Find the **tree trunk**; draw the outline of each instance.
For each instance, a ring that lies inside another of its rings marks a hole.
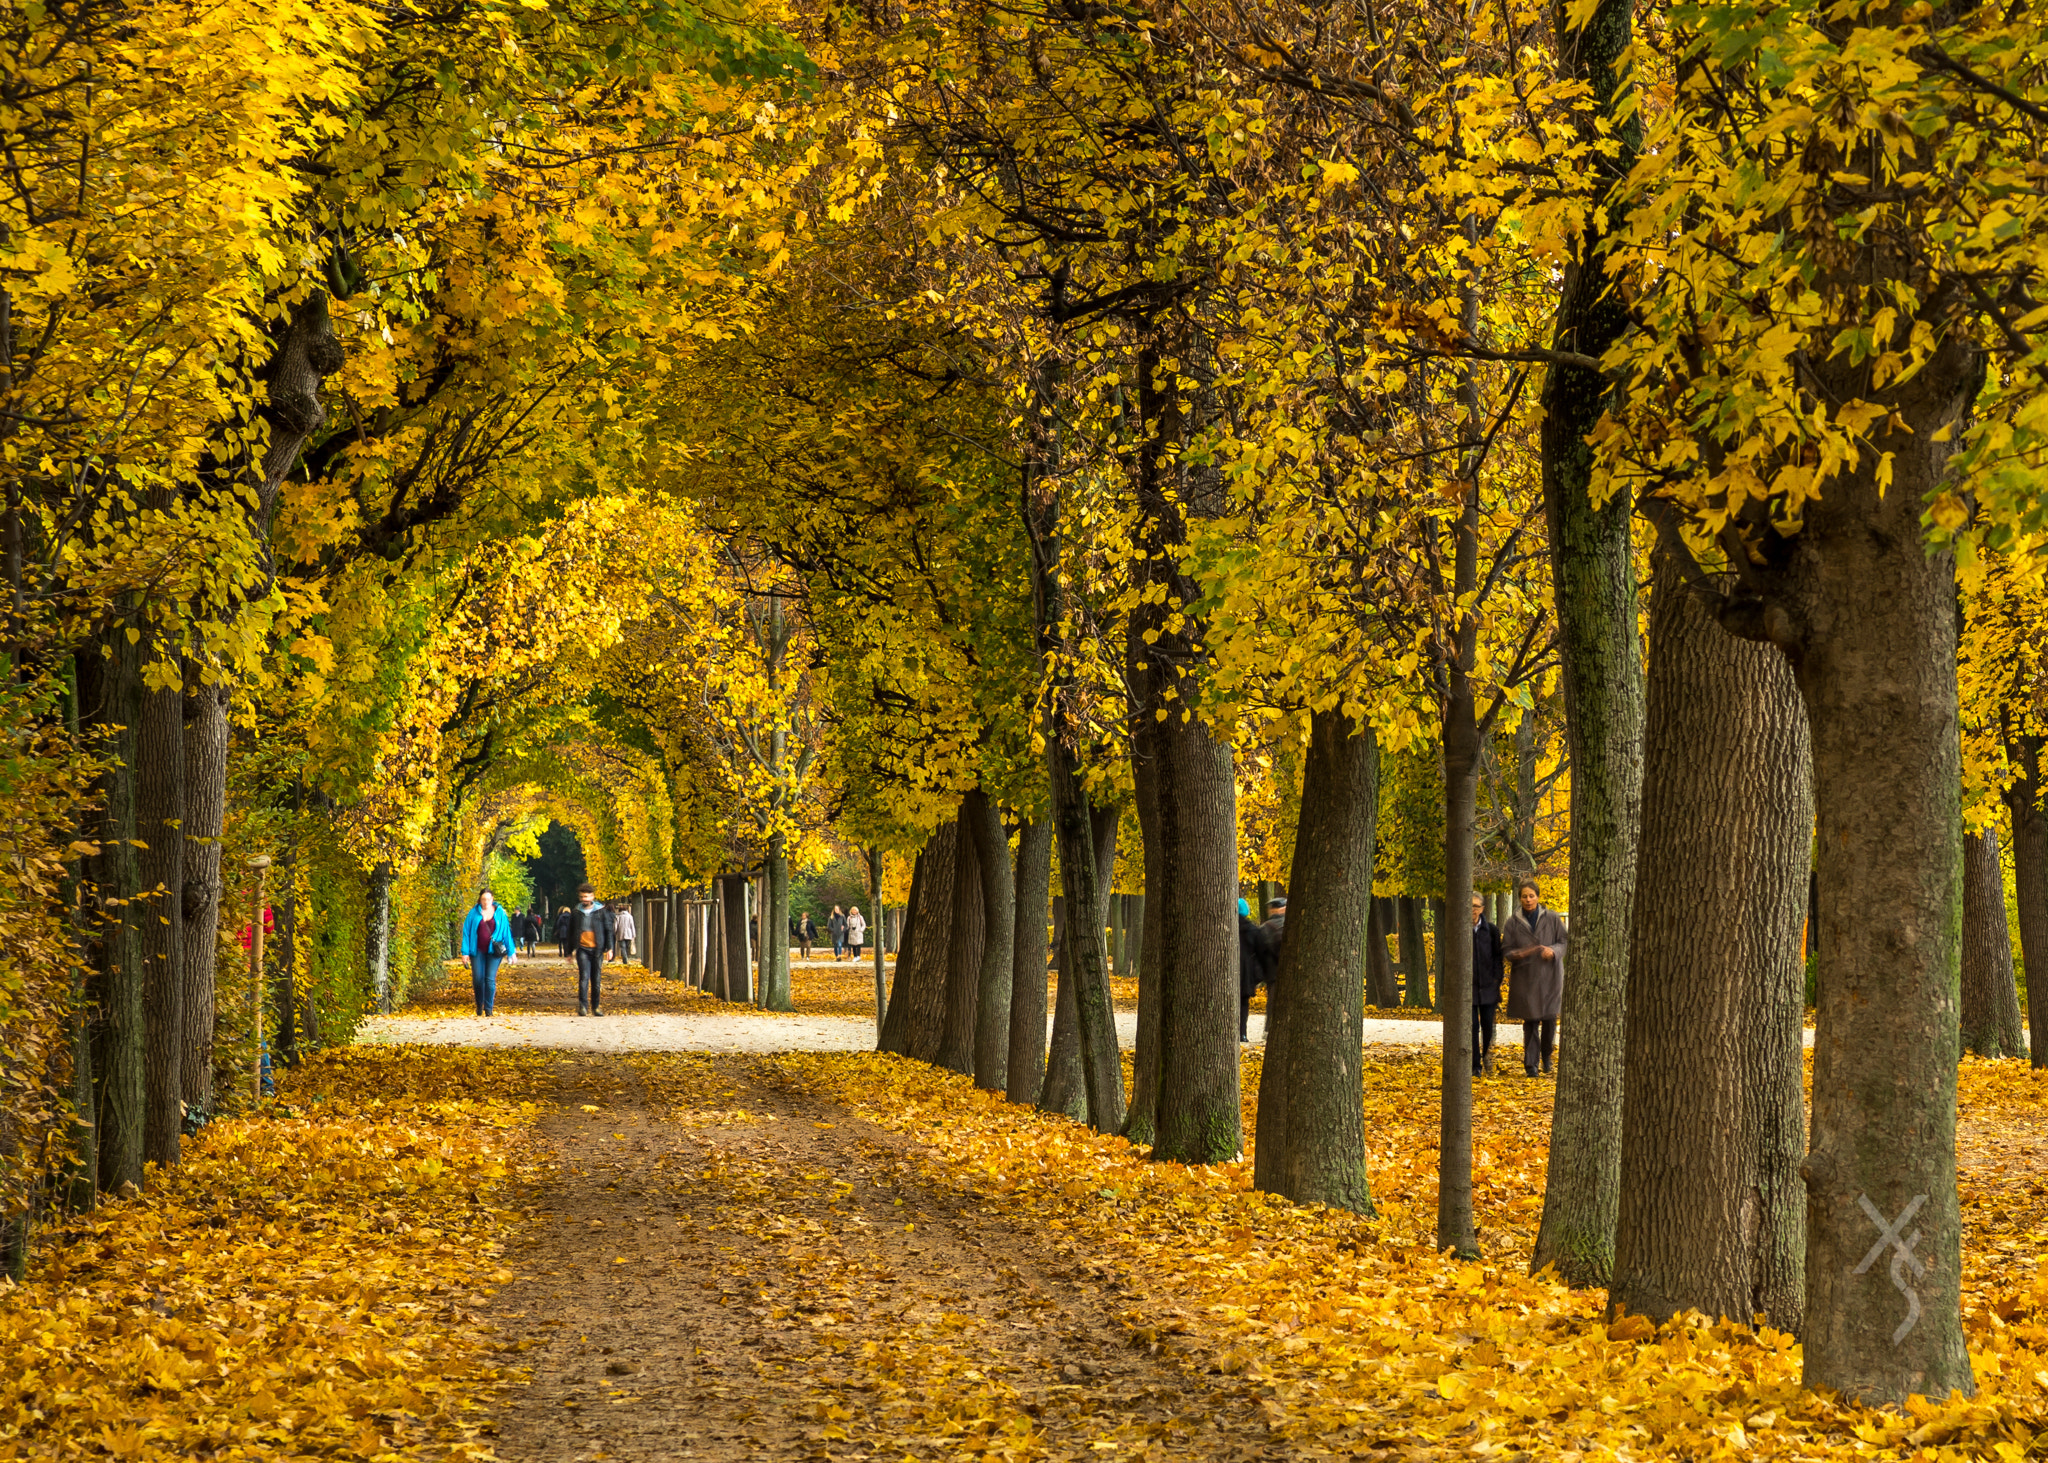
[[[1960,1029],[1962,1050],[1983,1057],[2026,1057],[2026,1044],[2021,1024],[2010,935],[2005,906],[2002,868],[1995,827],[1976,833],[1964,833],[1963,912],[1960,996]]]
[[[1265,1052],[1260,1081],[1253,1186],[1305,1203],[1321,1203],[1365,1214],[1373,1213],[1363,1142],[1361,965],[1370,909],[1377,803],[1378,747],[1370,726],[1354,730],[1341,708],[1313,714],[1289,887],[1291,908],[1302,912],[1289,922],[1268,999]]]
[[[1540,450],[1571,772],[1570,943],[1560,1022],[1562,1038],[1542,1217],[1531,1268],[1550,1266],[1571,1286],[1605,1286],[1611,1272],[1618,1193],[1628,928],[1634,893],[1644,705],[1629,493],[1617,493],[1596,508],[1590,434],[1607,406],[1608,381],[1600,371],[1564,364],[1545,371]],[[1599,0],[1582,26],[1574,26],[1562,6],[1556,12],[1558,52],[1566,74],[1591,85],[1599,111],[1580,118],[1581,139],[1594,146],[1603,120],[1620,149],[1605,175],[1609,185],[1627,175],[1641,146],[1641,130],[1622,62],[1633,38],[1633,0]],[[1557,346],[1597,358],[1629,327],[1627,308],[1598,261],[1605,238],[1623,223],[1618,203],[1604,198],[1605,210],[1590,215],[1576,255],[1565,269],[1554,335]]]
[[[1400,986],[1389,951],[1387,926],[1390,901],[1385,898],[1374,898],[1371,903],[1367,935],[1366,976],[1371,1004],[1377,1007],[1391,1009],[1400,1006]]]
[[[1090,810],[1070,749],[1056,735],[1047,737],[1047,752],[1062,879],[1071,901],[1061,968],[1061,1001],[1072,983],[1076,1028],[1090,1124],[1100,1132],[1120,1133],[1125,1115],[1125,1099],[1103,934],[1107,911],[1108,871],[1114,867],[1115,810]],[[1105,856],[1098,857],[1098,838]]]
[[[1037,1104],[1045,1073],[1047,999],[1047,923],[1053,831],[1050,821],[1041,818],[1021,824],[1013,880],[1014,896],[1011,1002],[1008,1021],[1007,1096],[1013,1103]]]
[[[1161,979],[1164,963],[1162,952],[1168,940],[1161,926],[1165,900],[1150,900],[1152,928],[1148,932],[1148,961],[1139,978],[1131,1099],[1123,1132],[1126,1140],[1148,1148],[1156,1141],[1161,1070]],[[1158,777],[1150,771],[1156,741],[1144,729],[1142,716],[1133,730],[1133,767],[1144,880],[1148,891],[1161,888],[1161,840],[1157,802]]]
[[[967,794],[962,813],[975,845],[983,923],[982,953],[977,978],[977,1008],[973,1053],[974,1085],[994,1092],[1007,1090],[1015,939],[1016,891],[1005,827],[999,810],[979,787]]]
[[[300,1056],[300,1012],[296,973],[298,899],[296,893],[296,842],[286,843],[278,859],[279,890],[275,910],[275,943],[266,949],[266,963],[274,972],[266,993],[272,1007],[268,1030],[274,1066],[295,1066]]]
[[[1064,914],[1069,903],[1064,895],[1053,901],[1053,949],[1058,952],[1059,970],[1049,1048],[1039,1103],[1040,1110],[1060,1113],[1082,1122],[1087,1120],[1086,1084],[1081,1072],[1078,1020],[1073,981],[1068,977],[1067,932],[1071,922]],[[1067,877],[1062,869],[1063,886]]]
[[[1935,439],[1964,411],[1975,377],[1965,363],[1936,360],[1899,393],[1904,427],[1887,435],[1893,482],[1880,494],[1874,458],[1831,481],[1826,497],[1809,503],[1785,573],[1784,611],[1813,739],[1822,927],[1811,1149],[1807,1162],[1805,1383],[1873,1404],[1975,1390],[1960,1315],[1960,1230],[1955,1151],[1961,832],[1955,591],[1952,556],[1927,552],[1919,521],[1922,505],[1941,480],[1951,445]],[[1897,1225],[1897,1243],[1879,1243]]]
[[[1126,925],[1124,934],[1125,952],[1130,976],[1142,982],[1146,948],[1145,939],[1148,901],[1144,893],[1134,893],[1123,895],[1126,914]]]
[[[1413,895],[1397,896],[1396,907],[1405,980],[1402,1003],[1405,1007],[1419,1009],[1430,1005],[1429,970],[1423,931],[1421,898]]]
[[[936,1064],[944,1042],[947,1013],[949,962],[957,887],[962,873],[958,821],[949,821],[934,832],[922,854],[923,873],[906,958],[899,960],[898,997],[905,1005],[905,1055],[919,1061]],[[889,1024],[894,1025],[894,1001]],[[907,976],[902,972],[905,964],[910,966]]]
[[[2017,774],[2004,796],[2011,820],[2018,920],[2028,994],[2027,1013],[2029,1027],[2031,1064],[2037,1068],[2048,1066],[2048,815],[2041,810],[2043,737],[2024,735],[2010,739],[2007,752]]]
[[[391,900],[392,867],[389,859],[379,863],[369,874],[369,916],[367,934],[367,959],[374,1009],[383,1014],[392,1010],[390,971]]]
[[[142,924],[145,913],[139,860],[134,845],[138,830],[135,796],[136,736],[141,717],[140,647],[129,643],[123,624],[116,623],[104,637],[105,657],[89,649],[78,659],[81,719],[101,732],[108,767],[100,779],[100,810],[94,831],[99,851],[86,862],[93,902],[89,910],[88,983],[95,1040],[91,1067],[96,1086],[93,1108],[100,1189],[116,1193],[143,1184],[145,1115]]]
[[[1748,1325],[1759,1313],[1777,1328],[1798,1332],[1804,1295],[1802,1031],[1805,989],[1801,945],[1813,827],[1811,750],[1803,707],[1789,663],[1776,647],[1739,640],[1719,627],[1703,597],[1660,565],[1651,625],[1642,822],[1629,977],[1621,1181],[1610,1308],[1662,1321],[1688,1308]],[[1710,911],[1712,938],[1702,938],[1702,911]]]
[[[1472,688],[1461,663],[1448,668],[1449,693],[1443,709],[1443,760],[1445,799],[1445,896],[1435,903],[1435,945],[1440,977],[1435,995],[1442,1019],[1439,1132],[1439,1175],[1435,1248],[1475,1260],[1479,1254],[1472,1195],[1473,1090],[1473,953],[1471,937],[1454,935],[1449,910],[1469,913],[1473,876],[1475,819],[1481,743]],[[1467,506],[1476,530],[1477,493]],[[1460,662],[1470,657],[1469,647],[1461,647]]]
[[[1160,1074],[1153,1159],[1198,1164],[1227,1162],[1242,1153],[1240,1073],[1237,1038],[1238,970],[1235,788],[1231,745],[1200,719],[1170,716],[1152,728],[1161,774],[1156,794],[1160,852],[1157,897],[1177,914],[1162,930],[1155,962],[1159,971]]]
[[[229,742],[228,687],[202,683],[196,662],[187,661],[184,729],[184,857],[182,907],[183,935],[182,964],[184,1021],[181,1086],[185,1102],[198,1116],[210,1116],[214,1107],[213,1074],[218,925],[223,886],[221,838],[224,826],[226,771]]]
[[[765,863],[766,895],[760,917],[760,930],[762,950],[762,1007],[767,1010],[785,1012],[793,1009],[792,1002],[789,943],[787,936],[789,904],[789,867],[784,836],[779,833],[771,837]]]
[[[908,1048],[909,979],[912,966],[913,943],[911,936],[913,925],[924,899],[928,864],[926,850],[920,850],[913,862],[911,886],[904,918],[904,935],[898,949],[894,975],[877,1044],[877,1051],[905,1054]]]
[[[721,941],[723,954],[720,997],[730,1002],[750,1004],[752,999],[747,901],[748,878],[743,872],[721,876],[716,882],[719,889],[722,920]]]
[[[145,1159],[167,1167],[179,1162],[183,1122],[184,970],[183,892],[184,888],[184,700],[182,684],[144,692],[136,752],[137,837],[142,841],[140,861],[145,900],[141,931],[145,1033]]]
[[[883,902],[885,882],[885,851],[878,846],[868,848],[867,859],[870,870],[870,908],[873,914],[871,957],[877,1005],[876,1012],[877,1034],[879,1038],[886,1010],[887,940],[888,921],[886,907]]]
[[[942,1043],[935,1063],[950,1070],[972,1076],[974,1066],[976,1029],[980,1006],[980,982],[986,939],[981,861],[965,808],[957,815],[956,872],[946,956],[946,999]]]

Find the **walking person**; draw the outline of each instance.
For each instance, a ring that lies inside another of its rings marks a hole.
[[[620,963],[629,962],[633,955],[633,945],[638,933],[629,901],[622,901],[616,911],[615,928],[616,950],[613,958]]]
[[[806,911],[801,915],[796,933],[803,959],[809,960],[812,956],[812,946],[817,937],[816,925],[810,913]]]
[[[846,939],[852,958],[857,961],[860,959],[866,930],[866,921],[858,906],[852,906],[846,917]]]
[[[570,939],[577,967],[579,1015],[601,1016],[601,976],[605,957],[614,948],[615,928],[612,913],[595,899],[593,886],[586,883],[578,888],[578,903],[569,913]]]
[[[1471,900],[1473,945],[1473,1071],[1475,1076],[1491,1075],[1495,1040],[1496,1016],[1504,970],[1504,950],[1499,929],[1484,918],[1484,898],[1476,893]]]
[[[1557,913],[1543,906],[1540,891],[1534,882],[1524,882],[1518,889],[1520,908],[1508,921],[1501,938],[1512,966],[1507,1018],[1524,1022],[1524,1072],[1531,1078],[1541,1074],[1552,1075],[1557,1022],[1561,1009],[1567,929]]]
[[[554,937],[562,959],[569,959],[571,947],[571,925],[574,912],[572,906],[563,906],[556,914],[554,929]]]
[[[535,955],[537,944],[543,933],[543,919],[539,910],[529,910],[522,932],[525,946],[525,953],[529,956]]]
[[[462,953],[470,961],[476,1016],[487,1017],[494,1016],[495,985],[498,969],[503,962],[513,958],[513,936],[510,918],[496,907],[494,895],[486,888],[480,891],[476,905],[469,911],[464,924]]]
[[[831,935],[835,960],[841,959],[844,953],[846,920],[841,908],[835,903],[828,918],[828,931]]]
[[[1249,901],[1241,897],[1238,901],[1238,965],[1240,996],[1240,1044],[1248,1043],[1248,1021],[1250,1004],[1264,975],[1264,947],[1267,939],[1263,928],[1251,919]]]

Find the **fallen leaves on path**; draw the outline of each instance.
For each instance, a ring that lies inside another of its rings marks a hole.
[[[1294,1205],[1250,1190],[1248,1162],[1193,1169],[1152,1163],[1129,1144],[975,1091],[964,1078],[898,1059],[867,1055],[799,1054],[763,1059],[761,1070],[850,1104],[861,1116],[930,1145],[926,1177],[995,1214],[1069,1241],[1075,1254],[1108,1266],[1141,1302],[1129,1316],[1140,1344],[1198,1344],[1217,1371],[1264,1384],[1273,1432],[1299,1456],[1441,1456],[1580,1458],[2024,1458],[2048,1420],[2042,1389],[2048,1382],[2048,1268],[2039,1265],[2048,1211],[2038,1191],[2018,1199],[2008,1184],[1991,1203],[1984,1175],[1965,1175],[1967,1327],[1980,1390],[1977,1399],[1919,1401],[1895,1413],[1844,1405],[1800,1389],[1798,1345],[1788,1336],[1683,1318],[1662,1328],[1604,1324],[1602,1292],[1575,1292],[1525,1271],[1542,1192],[1550,1084],[1516,1078],[1481,1083],[1474,1178],[1486,1259],[1467,1264],[1433,1252],[1437,1064],[1414,1055],[1370,1054],[1364,1070],[1376,1217]],[[2048,1086],[2016,1064],[1965,1062],[1965,1109],[2002,1102],[2040,1112]],[[1256,1092],[1256,1056],[1247,1061],[1245,1092]]]
[[[185,1161],[140,1197],[108,1205],[45,1244],[27,1283],[0,1292],[0,1458],[271,1459],[489,1456],[476,1437],[478,1380],[472,1306],[510,1276],[498,1259],[510,1220],[506,1207],[535,1105],[521,1099],[541,1054],[439,1047],[345,1049],[314,1058],[282,1079],[280,1100],[255,1116],[217,1121],[187,1143]]]

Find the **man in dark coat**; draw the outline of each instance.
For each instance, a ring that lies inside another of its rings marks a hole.
[[[554,922],[554,936],[561,958],[568,959],[570,952],[570,929],[572,917],[572,907],[566,905],[557,910]]]
[[[578,904],[569,910],[569,938],[578,970],[579,1015],[601,1016],[601,978],[604,961],[616,946],[614,918],[609,909],[595,900],[593,885],[585,884],[578,888]]]
[[[1524,1022],[1524,1067],[1528,1077],[1538,1076],[1539,1051],[1542,1075],[1550,1075],[1562,994],[1567,929],[1557,912],[1544,907],[1538,887],[1532,882],[1524,882],[1519,889],[1520,910],[1510,918],[1500,937],[1512,966],[1507,1017]]]
[[[1241,898],[1238,903],[1238,934],[1240,997],[1240,1044],[1248,1041],[1249,1005],[1263,977],[1265,934],[1261,926],[1249,919],[1249,902]]]
[[[1484,918],[1484,899],[1476,893],[1471,900],[1473,945],[1473,1070],[1475,1076],[1491,1074],[1497,1010],[1504,971],[1504,949],[1498,929]]]

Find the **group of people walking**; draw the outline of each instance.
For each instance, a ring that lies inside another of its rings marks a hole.
[[[576,903],[556,911],[553,934],[563,957],[575,959],[578,976],[578,1015],[601,1016],[602,968],[607,960],[630,960],[636,929],[630,908],[623,905],[615,912],[596,899],[594,887],[587,883],[579,886]],[[507,911],[499,907],[491,890],[483,889],[464,921],[460,953],[470,963],[476,1015],[493,1017],[498,970],[505,962],[516,960],[519,948],[532,955],[542,934],[542,920],[537,911]]]
[[[1517,887],[1518,910],[1499,928],[1485,917],[1484,899],[1475,893],[1470,904],[1473,948],[1472,1055],[1474,1076],[1492,1075],[1496,1027],[1504,980],[1508,988],[1505,1018],[1523,1022],[1523,1064],[1527,1077],[1553,1076],[1557,1026],[1561,1005],[1568,930],[1560,914],[1544,905],[1538,884],[1525,880]],[[1260,986],[1272,987],[1285,937],[1287,902],[1284,897],[1271,900],[1271,915],[1263,922],[1252,921],[1248,900],[1238,902],[1240,1002],[1240,1043],[1247,1042],[1250,1004]]]
[[[833,943],[833,959],[861,958],[868,923],[856,904],[844,911],[835,903],[827,919],[827,929]],[[806,911],[799,916],[792,916],[789,930],[804,959],[812,958],[812,945],[818,941],[818,928],[810,913]]]

